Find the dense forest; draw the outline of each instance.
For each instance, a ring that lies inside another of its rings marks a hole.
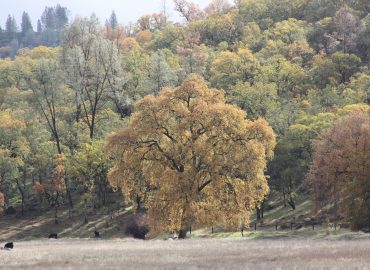
[[[121,25],[114,12],[104,24],[95,16],[69,21],[68,10],[60,6],[46,8],[34,30],[27,12],[23,13],[20,30],[13,16],[9,15],[4,30],[0,29],[0,155],[0,211],[25,215],[32,210],[53,210],[57,221],[58,209],[81,207],[86,211],[109,206],[113,192],[120,190],[125,201],[148,213],[148,221],[153,231],[180,231],[188,225],[199,226],[218,224],[234,229],[248,224],[252,212],[262,219],[264,207],[271,197],[279,197],[285,206],[294,210],[297,198],[303,194],[311,194],[314,205],[314,213],[318,218],[328,215],[336,220],[346,220],[354,230],[370,225],[370,1],[363,0],[237,0],[233,6],[224,0],[212,0],[204,10],[188,0],[174,0],[176,10],[184,19],[184,23],[173,23],[168,19],[166,10],[141,17],[135,24]]]

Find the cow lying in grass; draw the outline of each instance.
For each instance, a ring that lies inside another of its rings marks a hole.
[[[14,247],[14,246],[13,242],[10,242],[6,243],[2,249],[4,250],[8,250],[9,251],[13,249]]]

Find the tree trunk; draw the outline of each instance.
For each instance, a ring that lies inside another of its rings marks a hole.
[[[257,220],[260,220],[261,218],[261,211],[259,207],[257,206],[256,205],[256,210]]]
[[[71,190],[69,186],[69,181],[67,177],[68,176],[64,177],[64,180],[66,188],[66,195],[68,199],[70,209],[72,209],[74,206],[72,197]]]
[[[285,208],[287,206],[286,201],[286,195],[284,186],[282,190],[283,196],[283,204]]]
[[[85,198],[84,204],[85,202],[84,209],[84,213],[83,211],[84,215],[84,224],[88,224],[87,213],[87,201]]]
[[[293,199],[292,192],[293,194],[293,182],[291,176],[289,179],[289,188],[288,192],[289,196],[288,203],[291,207],[294,211],[295,209],[295,203]]]
[[[56,125],[55,119],[53,119],[53,125],[52,129],[53,127],[54,138],[56,143],[58,154],[62,154],[61,146],[59,136]]]
[[[265,200],[263,200],[261,204],[260,210],[261,214],[261,217],[263,220],[264,216],[264,208]]]
[[[95,126],[97,110],[98,100],[99,99],[95,98],[94,105],[92,109],[91,116],[90,133],[90,138],[91,142],[93,141],[94,137]]]
[[[55,224],[59,224],[58,219],[58,207],[55,207],[54,217],[55,219]]]
[[[295,207],[295,203],[292,197],[291,198],[291,194],[289,197],[288,204],[291,206],[292,210],[295,210],[296,206]]]
[[[21,196],[21,214],[23,217],[24,213],[24,207],[25,197],[25,193],[20,182],[19,183],[19,179],[16,179],[17,187]],[[24,182],[27,176],[26,171],[23,167],[23,180]]]
[[[76,100],[76,112],[75,119],[76,123],[79,123],[81,115],[81,104],[78,103],[77,98],[78,100],[77,91],[75,96]]]
[[[24,213],[24,209],[25,195],[21,187],[20,186],[20,185],[17,180],[18,189],[20,193],[21,197],[21,214],[23,217]]]

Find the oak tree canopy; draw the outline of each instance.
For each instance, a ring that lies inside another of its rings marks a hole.
[[[152,232],[186,230],[190,224],[194,227],[217,224],[222,224],[227,228],[236,227],[247,222],[256,203],[262,200],[269,190],[265,173],[266,160],[272,157],[275,144],[275,134],[264,119],[252,121],[246,119],[246,113],[235,105],[226,104],[223,91],[209,88],[200,76],[191,74],[178,88],[173,89],[167,88],[163,89],[156,95],[147,96],[136,103],[135,110],[128,127],[111,135],[108,140],[107,150],[114,160],[114,165],[110,171],[109,178],[111,185],[122,190],[126,199],[138,207],[145,207],[148,211],[148,221]]]

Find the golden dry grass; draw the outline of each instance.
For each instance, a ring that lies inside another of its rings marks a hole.
[[[317,240],[260,240],[230,239],[192,239],[181,241],[163,241],[159,240],[145,241],[138,241],[129,239],[117,240],[66,240],[50,240],[15,242],[15,249],[11,251],[0,250],[0,269],[113,269],[262,269],[370,269],[370,240],[339,241]]]

